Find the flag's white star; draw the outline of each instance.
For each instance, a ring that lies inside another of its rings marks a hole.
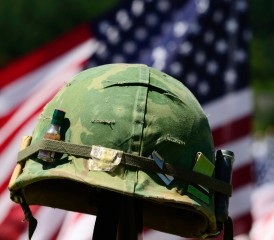
[[[98,26],[99,31],[101,34],[105,34],[107,30],[110,26],[109,22],[107,21],[103,21],[99,23]]]
[[[108,57],[108,53],[107,46],[104,44],[106,43],[100,42],[98,45],[96,52],[97,56],[101,59],[106,59]]]
[[[202,95],[207,95],[210,89],[209,84],[205,81],[201,81],[198,85],[198,92]]]
[[[230,18],[232,19],[229,19],[226,23],[225,27],[228,32],[232,34],[236,33],[236,32],[238,29],[238,24],[235,18]]]
[[[186,32],[188,28],[188,26],[187,22],[181,21],[179,21],[175,23],[173,28],[174,36],[180,38],[178,37],[182,37]]]
[[[237,62],[241,62],[241,63],[245,61],[247,58],[246,52],[242,49],[238,49],[240,50],[236,50],[234,54],[234,60]]]
[[[128,41],[124,43],[123,48],[123,49],[126,54],[131,54],[135,52],[136,50],[136,46],[134,42],[132,41]]]
[[[237,77],[237,75],[234,69],[227,69],[229,70],[225,71],[224,76],[224,80],[227,85],[232,86],[235,84]]]
[[[228,47],[226,42],[224,40],[220,40],[216,42],[216,47],[215,45],[216,50],[218,53],[222,53],[222,54],[226,52],[227,51],[227,47]]]
[[[170,66],[170,68],[171,74],[172,74],[176,76],[182,74],[182,72],[183,68],[181,63],[176,61],[177,62],[173,62]]]
[[[157,3],[157,9],[162,12],[166,12],[170,9],[170,5],[169,1],[165,0],[158,0]]]
[[[158,60],[166,60],[167,54],[167,52],[165,48],[161,47],[156,47],[152,52],[152,58],[157,61]]]
[[[119,32],[117,28],[113,26],[111,26],[107,28],[106,35],[110,43],[114,44],[118,43],[120,39]]]
[[[201,13],[205,13],[207,10],[209,6],[209,0],[195,0],[197,12],[203,14]]]
[[[204,53],[200,51],[198,52],[197,52],[195,56],[195,60],[196,64],[201,65],[205,62],[206,58]]]
[[[155,14],[149,13],[151,14],[147,14],[145,21],[147,25],[152,27],[157,25],[158,21],[159,21],[157,15]]]
[[[236,4],[236,10],[243,12],[246,10],[247,10],[248,6],[248,3],[244,0],[239,0],[235,2]]]
[[[132,23],[128,15],[128,12],[127,11],[122,9],[123,10],[118,11],[116,15],[116,20],[119,24],[122,30],[124,30],[124,31],[129,29],[132,25]]]
[[[211,74],[215,74],[216,73],[218,69],[218,65],[217,65],[216,61],[212,60],[208,62],[206,68],[207,72]]]
[[[136,0],[134,1],[133,1],[132,5],[131,10],[133,14],[134,15],[136,16],[140,16],[144,11],[144,2],[140,0]]]
[[[184,55],[189,55],[192,50],[193,47],[191,43],[187,41],[186,41],[182,43],[179,48],[179,52]]]
[[[188,86],[193,87],[195,85],[196,85],[198,78],[197,80],[197,75],[193,72],[191,72],[187,74],[186,78],[186,82]]]

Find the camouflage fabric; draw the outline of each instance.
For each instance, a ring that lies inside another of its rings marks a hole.
[[[204,174],[214,175],[214,150],[212,137],[207,118],[198,102],[189,90],[181,83],[175,79],[155,69],[139,64],[110,64],[86,70],[78,74],[69,82],[59,92],[46,106],[41,114],[32,136],[32,144],[42,139],[50,123],[50,118],[55,108],[62,109],[66,112],[66,118],[62,127],[62,140],[70,143],[101,146],[122,151],[136,155],[148,157],[155,151],[166,162],[184,169],[195,170],[198,151],[203,154],[206,167]],[[9,189],[12,191],[21,190],[28,204],[37,204],[92,214],[96,214],[96,197],[101,188],[143,199],[144,215],[144,224],[149,227],[174,234],[187,237],[206,237],[218,233],[214,210],[214,194],[210,189],[206,201],[195,192],[195,187],[186,182],[179,181],[175,179],[167,186],[156,173],[144,171],[133,167],[119,165],[111,172],[89,170],[89,160],[70,155],[64,154],[59,156],[51,165],[33,157],[27,160],[23,172]]]

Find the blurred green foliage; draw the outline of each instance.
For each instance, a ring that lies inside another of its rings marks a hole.
[[[49,0],[45,1],[31,0],[0,0],[0,30],[1,34],[0,41],[0,66],[2,66],[8,62],[27,53],[36,48],[73,28],[81,23],[89,21],[111,8],[119,2],[118,0]]]
[[[254,106],[255,110],[254,113],[254,131],[259,130],[265,130],[271,126],[274,126],[274,30],[273,26],[274,18],[274,0],[262,0],[264,1],[250,0],[250,18],[253,36],[250,48],[251,78],[254,92]]]
[[[6,64],[16,58],[20,57],[73,28],[81,23],[89,21],[118,4],[121,0],[56,0],[39,1],[37,0],[0,0],[0,29],[1,33],[0,42],[0,67]],[[274,125],[274,85],[274,66],[273,62],[274,50],[274,30],[273,26],[274,18],[274,0],[265,0],[261,1],[255,0],[250,0],[250,18],[253,35],[253,38],[250,47],[250,60],[252,84],[254,91],[254,105],[255,109],[254,120],[254,129],[264,130],[270,125]]]

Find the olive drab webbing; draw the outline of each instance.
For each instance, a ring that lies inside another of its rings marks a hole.
[[[33,133],[30,145],[18,153],[18,164],[23,168],[9,184],[12,200],[21,204],[26,218],[30,223],[30,238],[36,226],[35,221],[27,205],[39,205],[96,215],[99,207],[102,209],[108,202],[104,197],[107,192],[120,196],[126,196],[131,199],[137,199],[142,207],[142,222],[146,227],[184,237],[199,238],[217,237],[224,229],[224,240],[233,239],[233,225],[228,213],[229,198],[232,194],[231,177],[232,165],[234,157],[231,151],[218,151],[216,156],[208,120],[196,98],[192,94],[182,83],[164,73],[141,64],[110,64],[88,69],[78,74],[67,84],[58,93],[45,107],[39,118]],[[66,117],[62,122],[60,133],[60,141],[45,139],[44,136],[50,124],[50,118],[56,108],[66,111]],[[53,162],[46,162],[38,158],[38,151],[55,152]]]
[[[121,164],[123,164],[145,170],[155,172],[162,172],[166,174],[169,174],[181,180],[190,182],[191,183],[200,184],[224,195],[231,196],[232,192],[232,188],[231,184],[219,180],[214,178],[208,177],[205,175],[182,169],[177,169],[173,166],[165,162],[164,170],[159,169],[153,160],[143,157],[125,153],[123,153]],[[66,154],[73,155],[85,158],[89,158],[92,150],[92,146],[80,145],[46,139],[42,139],[42,140],[23,150],[19,152],[18,157],[18,162],[24,161],[26,159],[41,150],[53,151],[54,152]]]

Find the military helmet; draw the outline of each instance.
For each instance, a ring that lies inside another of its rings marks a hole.
[[[143,203],[144,225],[157,230],[186,237],[198,237],[203,238],[216,236],[221,232],[216,215],[216,194],[230,195],[231,186],[215,178],[215,157],[213,140],[207,117],[193,94],[179,81],[160,71],[141,64],[109,64],[85,70],[69,81],[43,109],[33,133],[30,146],[19,153],[19,163],[24,162],[24,170],[9,186],[14,201],[19,192],[27,203],[47,206],[96,215],[97,209],[96,197],[101,188],[141,199]],[[44,139],[52,115],[55,109],[61,109],[67,113],[61,127],[61,142]],[[47,163],[37,157],[37,151],[42,149],[57,152],[53,163]]]

